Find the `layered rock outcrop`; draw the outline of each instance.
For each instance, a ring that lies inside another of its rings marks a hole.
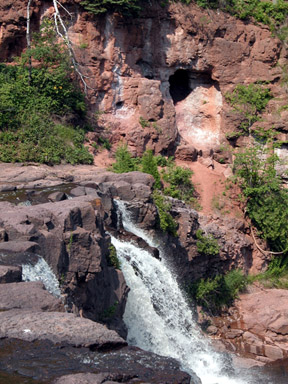
[[[214,324],[217,326],[219,334],[229,349],[266,363],[288,357],[288,334],[287,305],[288,291],[280,289],[265,289],[254,286],[249,288],[249,292],[245,294],[241,294],[239,300],[236,301],[234,308],[230,309],[229,315],[219,319],[214,319]]]
[[[138,19],[121,17],[115,14],[97,18],[90,15],[79,5],[79,1],[66,0],[62,1],[73,16],[72,23],[69,19],[69,35],[74,47],[77,59],[88,79],[89,87],[88,96],[91,114],[98,113],[97,133],[91,136],[92,140],[101,134],[110,138],[114,144],[122,140],[126,141],[133,153],[139,155],[147,148],[164,153],[172,153],[178,143],[192,145],[198,150],[219,149],[220,144],[226,143],[225,134],[234,130],[241,121],[241,117],[234,114],[225,101],[225,93],[232,90],[238,83],[270,82],[269,86],[277,98],[269,103],[266,119],[269,125],[273,125],[285,133],[287,129],[285,111],[275,114],[279,106],[285,102],[285,91],[280,87],[281,67],[276,65],[279,60],[285,59],[285,51],[281,52],[281,42],[272,35],[266,27],[245,23],[219,11],[203,10],[192,3],[188,6],[174,2],[165,8],[161,8],[158,2],[148,2]],[[5,0],[0,6],[1,33],[0,42],[0,59],[9,61],[16,54],[20,54],[25,47],[25,8],[23,2]],[[52,15],[53,11],[48,1],[35,1],[31,10],[32,28],[37,29],[41,18]]]

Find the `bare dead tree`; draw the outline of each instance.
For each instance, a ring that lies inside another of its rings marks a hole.
[[[89,77],[83,74],[79,64],[76,58],[72,43],[69,37],[67,28],[60,13],[59,8],[63,9],[66,14],[72,19],[72,15],[58,0],[53,0],[54,13],[53,15],[56,32],[58,36],[62,39],[67,48],[69,56],[72,62],[73,67],[75,71],[79,77],[84,87],[84,92],[86,93],[88,89],[94,89],[88,85],[86,79],[89,79]],[[30,16],[31,8],[33,0],[28,0],[27,7],[26,37],[27,43],[27,48],[30,49],[31,47],[31,32],[30,23],[31,19]],[[31,83],[32,59],[30,54],[29,59],[29,83]]]
[[[31,46],[31,41],[30,22],[30,8],[33,0],[28,0],[27,9],[27,16],[26,31],[27,49],[30,50]],[[32,76],[32,59],[30,54],[29,56],[28,70],[29,76],[29,85],[31,84]]]

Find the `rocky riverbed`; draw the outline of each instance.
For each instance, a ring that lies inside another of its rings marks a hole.
[[[151,200],[153,177],[139,172],[118,175],[110,173],[93,166],[29,166],[0,164],[0,171],[0,317],[1,360],[0,377],[8,377],[12,384],[14,373],[24,384],[27,377],[37,382],[50,382],[62,376],[68,376],[54,383],[81,383],[83,379],[98,382],[150,382],[185,383],[190,381],[188,374],[181,372],[179,365],[174,360],[160,357],[136,348],[127,347],[125,325],[122,319],[129,290],[120,269],[113,267],[109,258],[110,237],[107,230],[117,234],[117,216],[113,199],[119,198],[129,202],[129,208],[138,226],[154,233],[157,217],[157,211]],[[172,200],[172,213],[178,223],[179,238],[175,239],[156,231],[181,279],[187,279],[203,275],[207,268],[217,268],[217,262],[228,268],[234,265],[243,266],[248,270],[253,253],[253,244],[244,225],[240,220],[215,218],[201,215],[179,202]],[[285,357],[287,347],[285,313],[279,308],[281,330],[281,339],[278,331],[268,327],[262,315],[265,307],[259,301],[261,295],[252,292],[241,299],[235,310],[231,312],[234,320],[222,318],[215,322],[216,330],[232,352],[238,344],[237,352],[250,359],[248,365],[263,364]],[[201,226],[218,237],[221,248],[218,260],[201,259],[197,253],[195,232]],[[35,268],[40,259],[46,261],[61,285],[57,288],[46,286],[41,281],[35,282],[23,281],[25,268]],[[155,257],[160,256],[142,240],[123,231],[118,234],[119,238],[130,238],[140,247],[150,250]],[[265,290],[265,302],[279,290],[273,290],[272,295]],[[247,317],[253,311],[254,327]],[[76,372],[84,375],[75,377]]]

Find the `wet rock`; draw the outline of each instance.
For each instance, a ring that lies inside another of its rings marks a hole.
[[[20,282],[22,279],[22,268],[20,267],[0,265],[0,284],[11,283],[16,282]]]
[[[124,382],[130,384],[140,383],[171,384],[198,384],[198,380],[190,382],[190,378],[188,374],[181,371],[179,365],[174,359],[162,357],[149,352],[146,352],[134,347],[127,347],[102,353],[98,351],[93,352],[86,348],[81,347],[75,348],[69,345],[65,344],[56,345],[46,340],[31,342],[21,340],[9,339],[0,339],[0,378],[1,378],[1,370],[11,374],[22,374],[26,379],[32,378],[38,381],[51,382],[54,380],[64,380],[69,375],[69,379],[81,379],[86,376],[78,376],[79,373],[92,374],[97,375],[104,374],[106,378],[106,384],[110,380]],[[21,382],[17,376],[18,381],[14,382]],[[105,375],[109,372],[109,376]]]
[[[126,345],[126,343],[115,331],[109,330],[104,326],[87,319],[77,317],[73,314],[69,313],[49,312],[33,312],[12,310],[0,313],[0,338],[6,337],[11,338],[16,338],[27,341],[44,340],[49,340],[55,343],[65,343],[79,347],[80,346],[89,347],[95,349],[109,349]]]
[[[133,234],[122,229],[118,230],[117,231],[111,228],[109,228],[109,232],[115,237],[121,240],[122,241],[131,242],[135,244],[138,247],[143,249],[149,253],[154,257],[160,260],[160,256],[159,251],[157,248],[149,246],[147,242],[141,238]]]
[[[64,306],[60,300],[52,296],[49,292],[45,290],[44,285],[40,282],[21,282],[17,283],[0,284],[0,310],[22,309],[32,311],[46,311],[53,312],[55,311],[64,312]]]

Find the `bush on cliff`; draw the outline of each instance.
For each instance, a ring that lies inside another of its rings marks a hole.
[[[21,161],[33,161],[52,164],[59,163],[63,160],[72,163],[93,163],[93,158],[83,146],[84,136],[84,130],[75,125],[75,122],[81,123],[85,115],[86,107],[83,95],[71,79],[72,75],[71,65],[62,44],[57,44],[55,32],[49,24],[44,23],[40,33],[35,35],[31,48],[24,53],[15,65],[0,64],[0,161],[8,162]],[[30,69],[29,57],[38,64]]]
[[[244,290],[247,284],[247,279],[240,270],[235,269],[229,272],[224,275],[218,275],[213,278],[201,279],[191,284],[188,288],[188,295],[192,297],[195,300],[197,304],[203,307],[203,309],[209,312],[214,315],[219,313],[224,306],[230,306],[238,295],[238,293]]]
[[[279,160],[273,151],[272,144],[269,144],[268,149],[259,145],[247,149],[241,153],[237,154],[234,163],[234,171],[236,179],[242,190],[243,196],[246,201],[246,212],[258,231],[258,235],[266,240],[269,246],[272,251],[288,253],[288,191],[282,186],[280,177],[276,173],[275,167]]]
[[[200,254],[209,256],[218,255],[220,250],[220,248],[217,241],[211,234],[205,235],[203,231],[199,229],[199,230],[196,231],[197,243],[196,241],[197,249],[197,250]]]
[[[241,132],[240,133],[250,133],[250,128],[255,122],[260,120],[261,114],[265,109],[269,101],[272,97],[270,90],[268,88],[264,88],[261,84],[252,84],[246,85],[238,84],[232,92],[225,95],[226,101],[233,107],[233,111],[238,113],[242,118],[242,122],[239,128]]]

